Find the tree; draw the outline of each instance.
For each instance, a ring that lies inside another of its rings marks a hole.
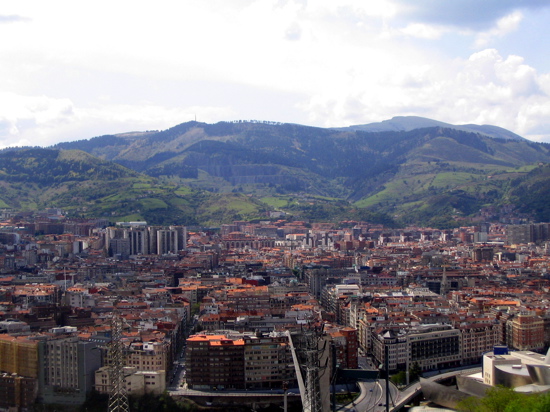
[[[404,371],[399,371],[398,373],[391,376],[390,380],[396,385],[402,385],[406,384],[406,372]]]
[[[199,314],[200,310],[200,303],[193,303],[191,307],[191,316],[194,316],[195,314]]]
[[[422,374],[422,371],[418,363],[419,362],[415,362],[410,366],[409,371],[409,382],[413,382],[419,379],[419,378]]]
[[[486,396],[481,400],[482,407],[484,412],[501,412],[505,411],[508,405],[514,401],[517,401],[519,397],[526,396],[514,391],[512,388],[498,387],[489,389],[486,393]]]
[[[458,403],[457,407],[459,411],[468,412],[545,412],[550,411],[550,394],[527,394],[516,392],[513,388],[499,387],[495,387],[488,390],[485,397],[481,398],[470,397],[463,400]]]

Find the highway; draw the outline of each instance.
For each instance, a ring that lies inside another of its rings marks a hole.
[[[372,412],[383,412],[386,410],[385,403],[385,381],[380,379],[381,380],[370,380],[358,382],[361,392],[360,396],[353,402],[339,409],[341,411]],[[390,410],[399,398],[399,390],[394,385],[390,383]]]
[[[338,409],[341,411],[371,412],[386,412],[386,404],[385,380],[381,379],[378,380],[366,380],[357,382],[361,392],[360,396],[353,402]],[[375,366],[369,357],[359,355],[358,358],[358,365],[360,369],[371,370],[377,370],[376,366]],[[396,386],[390,382],[390,409],[398,402],[400,393]]]

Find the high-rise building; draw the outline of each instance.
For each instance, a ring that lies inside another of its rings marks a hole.
[[[507,226],[506,231],[508,244],[517,244],[536,243],[550,239],[550,223],[540,223],[536,224],[531,224],[511,225]]]
[[[149,246],[149,233],[146,228],[132,228],[128,233],[130,241],[130,255],[136,255],[140,254],[144,255],[150,253]]]
[[[171,230],[175,230],[177,233],[177,240],[178,250],[185,250],[187,247],[187,228],[184,226],[170,226],[169,229]]]
[[[178,232],[175,230],[166,229],[156,231],[157,251],[157,255],[170,254],[168,253],[175,254],[180,250],[178,247]]]
[[[39,399],[44,403],[53,403],[78,405],[84,403],[88,394],[93,390],[93,383],[94,373],[101,365],[101,352],[95,343],[81,340],[74,333],[77,329],[73,327],[65,327],[52,329],[54,334],[39,342],[39,348],[40,367],[39,374]]]

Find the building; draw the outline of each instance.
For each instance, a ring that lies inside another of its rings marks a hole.
[[[244,337],[245,385],[247,389],[280,389],[285,381],[288,382],[295,380],[295,371],[292,356],[286,335],[281,333],[268,336],[248,336]]]
[[[491,351],[494,347],[500,343],[500,325],[496,323],[490,324],[482,324],[462,325],[457,328],[461,332],[462,348],[462,362],[464,365],[471,364],[476,364],[480,362],[484,353]]]
[[[228,338],[224,335],[195,335],[187,339],[187,375],[186,377],[189,388],[196,389],[245,389],[245,364],[244,349],[245,347],[243,339],[232,339]]]
[[[158,255],[171,254],[176,254],[180,250],[178,246],[178,232],[175,230],[165,229],[160,230],[156,230],[156,234],[157,249],[156,251]]]
[[[142,228],[132,228],[128,233],[129,238],[130,242],[130,255],[137,255],[141,254],[144,255],[150,253],[149,246],[149,233],[147,228],[140,227]]]
[[[134,367],[127,366],[123,368],[125,391],[130,395],[142,396],[147,393],[157,395],[162,394],[166,389],[165,371],[141,371]],[[95,389],[100,393],[109,394],[111,390],[111,376],[112,370],[110,366],[105,366],[98,369],[95,373]]]
[[[524,312],[514,316],[506,322],[507,334],[507,343],[511,348],[522,351],[537,350],[542,350],[544,347],[544,320],[533,312]]]
[[[514,388],[521,388],[520,392],[534,392],[547,391],[550,383],[550,358],[549,354],[543,355],[529,351],[509,351],[506,346],[495,346],[494,350],[483,355],[483,383],[487,385],[493,386],[497,385]]]
[[[423,370],[436,370],[460,366],[462,362],[461,337],[461,332],[448,325],[433,324],[429,325],[419,325],[414,327],[406,328],[396,326],[392,329],[381,329],[373,335],[373,354],[378,364],[384,364],[386,347],[388,347],[389,365],[389,370],[406,370],[416,363]]]
[[[26,337],[14,336],[6,334],[0,334],[0,371],[31,378],[37,379],[39,366],[38,357],[38,342],[35,340],[31,340]]]
[[[137,368],[137,371],[153,371],[162,372],[163,376],[168,368],[167,361],[167,347],[165,342],[132,342],[126,352],[126,366]]]
[[[540,223],[536,224],[509,225],[506,229],[508,244],[516,244],[539,243],[550,239],[550,223]]]
[[[78,338],[75,327],[53,328],[53,335],[39,342],[39,357],[41,366],[39,372],[39,399],[44,403],[48,404],[52,403],[78,405],[84,403],[88,394],[93,390],[93,384],[94,372],[101,367],[101,352],[94,342],[83,341]]]
[[[35,378],[23,377],[16,374],[2,373],[0,375],[0,410],[5,411],[22,411],[29,410],[36,398],[37,391],[37,383]]]
[[[190,388],[199,389],[281,389],[284,382],[291,382],[296,380],[295,370],[289,345],[288,338],[285,334],[273,332],[267,335],[236,334],[234,338],[223,335],[195,335],[187,339],[187,382]]]
[[[321,303],[326,310],[332,313],[336,316],[336,323],[345,324],[345,313],[344,307],[349,298],[359,296],[361,291],[359,285],[355,284],[339,284],[331,286],[326,286],[323,291],[321,298]]]
[[[332,342],[335,347],[338,367],[345,369],[358,369],[358,336],[356,328],[344,327],[332,332],[329,332]]]

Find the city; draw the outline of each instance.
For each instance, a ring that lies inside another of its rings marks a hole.
[[[124,394],[135,395],[170,393],[174,398],[191,398],[206,405],[217,402],[211,393],[247,396],[252,393],[277,396],[280,403],[285,392],[291,402],[300,404],[300,384],[297,374],[310,361],[299,358],[304,336],[313,336],[317,357],[313,364],[319,385],[332,385],[337,370],[385,370],[385,361],[395,383],[405,386],[413,375],[436,373],[454,368],[479,366],[483,355],[504,344],[509,350],[543,352],[550,343],[548,251],[550,224],[486,224],[449,230],[421,228],[391,229],[363,222],[313,223],[283,219],[228,224],[216,229],[148,226],[145,222],[119,223],[111,227],[105,220],[70,220],[56,209],[34,214],[4,210],[0,233],[0,332],[0,407],[27,410],[33,403],[82,406],[92,392],[112,396],[117,367],[122,370]],[[120,334],[120,355],[113,357],[114,334]],[[324,404],[332,402],[329,392],[319,389],[319,401]],[[385,410],[384,400],[373,406]],[[120,329],[116,332],[113,320],[119,320]]]

